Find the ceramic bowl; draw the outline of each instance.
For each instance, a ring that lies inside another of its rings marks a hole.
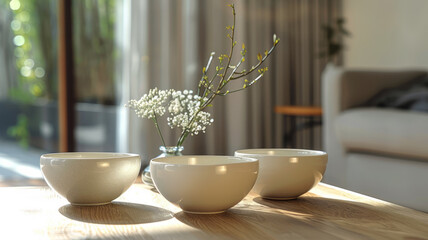
[[[223,212],[232,207],[242,200],[249,192],[252,188],[256,180],[258,172],[258,160],[250,158],[241,158],[229,156],[177,156],[153,159],[150,161],[151,174],[152,178],[157,189],[167,200],[181,208],[184,212],[202,214],[210,214]]]
[[[100,205],[109,203],[118,197],[129,188],[136,179],[140,169],[141,161],[138,154],[116,153],[77,152],[75,153],[55,153],[42,155],[40,159],[40,167],[46,181],[51,188],[64,197],[73,205]]]
[[[257,194],[264,198],[281,200],[294,199],[305,193],[318,184],[321,180],[325,171],[328,158],[327,153],[321,151],[298,149],[247,149],[236,151],[234,156],[255,158],[259,160],[259,174],[253,190]]]

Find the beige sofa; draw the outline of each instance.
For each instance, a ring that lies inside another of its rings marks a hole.
[[[325,68],[322,78],[323,133],[323,141],[325,149],[329,155],[329,161],[323,181],[327,183],[408,207],[428,212],[428,113],[386,108],[364,107],[365,103],[383,89],[397,86],[428,73],[421,71],[372,71],[348,70],[330,65]]]

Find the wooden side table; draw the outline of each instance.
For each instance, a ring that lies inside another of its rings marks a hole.
[[[320,107],[306,106],[288,106],[284,105],[286,106],[276,106],[275,109],[275,113],[287,115],[292,116],[322,116],[322,108]]]
[[[299,106],[284,105],[280,106],[276,106],[274,110],[276,114],[282,114],[287,117],[291,117],[295,118],[300,117],[306,118],[306,121],[298,125],[293,124],[292,129],[284,134],[284,147],[291,143],[291,147],[295,147],[294,140],[296,133],[301,130],[308,128],[312,128],[315,126],[322,124],[321,118],[322,114],[322,108],[313,106]]]

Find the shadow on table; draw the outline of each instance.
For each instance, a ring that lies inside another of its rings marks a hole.
[[[61,207],[58,211],[64,216],[71,219],[88,223],[109,224],[136,224],[149,223],[167,220],[173,217],[173,213],[164,209],[152,206],[133,203],[117,202],[113,202],[109,204],[98,206],[74,206],[69,204]]]
[[[152,192],[159,194],[159,191],[154,187],[150,189]]]
[[[273,208],[287,211],[291,214],[306,216],[309,218],[313,218],[348,219],[346,220],[355,219],[360,219],[380,221],[388,218],[390,216],[385,216],[385,212],[378,210],[372,206],[367,204],[335,199],[325,198],[314,195],[305,195],[296,199],[279,201],[277,200],[270,200],[259,197],[254,198],[253,201],[262,205]]]
[[[328,231],[320,231],[315,229],[308,221],[283,214],[271,212],[266,212],[262,209],[258,210],[247,210],[244,208],[234,208],[220,214],[206,215],[191,214],[183,212],[176,213],[173,217],[185,224],[198,229],[215,238],[219,238],[224,237],[232,239],[243,239],[247,240],[254,239],[284,239],[288,237],[292,239],[298,238],[309,239],[316,237],[318,239],[335,239],[335,236]]]
[[[388,239],[392,236],[403,239],[418,239],[422,236],[427,236],[427,224],[416,220],[411,217],[402,215],[386,209],[382,206],[344,200],[326,198],[318,196],[314,194],[306,194],[296,199],[284,201],[267,200],[260,197],[253,198],[253,201],[261,205],[269,207],[274,211],[281,211],[282,213],[291,217],[299,218],[319,229],[338,233],[346,239],[377,238],[383,238]]]

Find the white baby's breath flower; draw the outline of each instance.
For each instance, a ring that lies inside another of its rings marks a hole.
[[[205,132],[207,126],[213,122],[213,119],[210,119],[210,113],[199,110],[201,106],[201,97],[196,95],[192,95],[194,91],[188,90],[184,90],[183,92],[179,91],[172,92],[172,99],[168,108],[171,117],[167,118],[168,125],[172,128],[178,128],[182,129],[182,132],[187,132],[193,135],[197,135],[200,131]],[[204,98],[202,100],[206,101],[208,99]]]
[[[144,118],[151,119],[155,118],[155,116],[163,116],[166,111],[165,106],[164,106],[168,98],[172,94],[172,90],[159,90],[156,88],[150,89],[148,94],[143,95],[139,100],[130,100],[125,106],[130,108],[134,110],[138,117]]]
[[[155,88],[150,90],[148,94],[143,95],[139,100],[130,100],[126,106],[132,109],[134,109],[137,115],[142,118],[154,119],[158,116],[163,116],[167,110],[170,116],[166,118],[168,125],[172,128],[179,128],[182,132],[186,132],[196,136],[201,130],[204,134],[207,128],[214,120],[210,118],[210,113],[201,110],[201,103],[208,100],[207,98],[202,98],[198,95],[194,95],[192,90],[177,91],[172,89],[170,90],[159,90]]]

